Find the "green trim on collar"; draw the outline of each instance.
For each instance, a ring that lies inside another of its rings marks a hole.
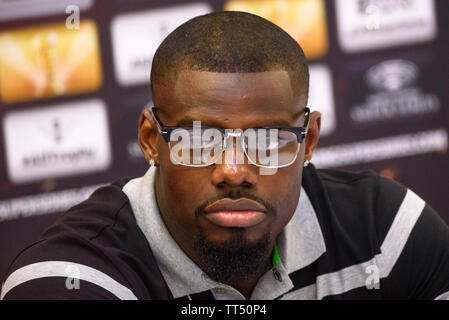
[[[277,249],[276,241],[274,244],[272,258],[272,262],[274,268],[281,260]]]

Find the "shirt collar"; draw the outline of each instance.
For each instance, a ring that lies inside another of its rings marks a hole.
[[[210,279],[182,250],[170,235],[160,215],[156,200],[154,188],[156,167],[151,167],[144,176],[131,180],[123,187],[123,191],[128,197],[138,225],[146,236],[162,274],[170,290],[175,298],[205,291],[218,287],[225,287],[232,288],[224,284],[218,283]],[[296,210],[292,218],[277,238],[277,246],[281,261],[277,267],[283,269],[287,275],[312,263],[326,251],[323,235],[314,209],[304,189],[301,188],[300,196]],[[265,287],[263,281],[259,281],[254,291],[259,292],[258,287]],[[287,290],[293,286],[289,280]]]
[[[301,269],[309,265],[320,257],[326,250],[324,239],[317,217],[316,213],[308,195],[303,187],[301,187],[300,197],[294,215],[277,238],[277,243],[280,257],[288,273]]]

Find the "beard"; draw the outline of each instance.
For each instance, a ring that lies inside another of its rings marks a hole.
[[[194,243],[194,249],[199,260],[199,266],[211,279],[234,287],[251,276],[254,276],[255,272],[260,271],[262,267],[266,265],[266,257],[270,250],[270,233],[265,233],[263,237],[256,242],[249,242],[244,235],[244,231],[240,228],[235,228],[232,235],[229,239],[219,243],[215,243],[208,240],[201,231],[195,238]]]

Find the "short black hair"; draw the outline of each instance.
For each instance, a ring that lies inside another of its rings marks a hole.
[[[299,44],[289,34],[273,23],[259,16],[245,12],[233,11],[221,11],[198,16],[186,22],[177,28],[167,36],[158,48],[153,59],[151,73],[151,87],[154,98],[154,83],[165,77],[175,77],[181,69],[229,73],[244,72],[259,72],[283,69],[288,72],[295,92],[305,95],[305,100],[307,104],[309,81],[309,73],[305,55]]]

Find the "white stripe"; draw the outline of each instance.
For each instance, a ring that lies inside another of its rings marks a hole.
[[[408,189],[405,197],[398,211],[387,235],[381,246],[381,255],[380,259],[381,265],[381,277],[387,277],[390,273],[399,257],[419,217],[425,206],[425,202],[412,191]]]
[[[372,259],[363,263],[351,266],[332,273],[325,274],[318,276],[316,280],[317,288],[317,299],[321,299],[326,296],[333,295],[341,294],[343,293],[359,287],[365,286],[368,275],[366,271],[369,266],[377,266],[376,259],[377,256]]]
[[[448,291],[444,293],[435,298],[434,300],[449,300],[449,291]]]
[[[317,295],[317,289],[316,284],[313,284],[308,286],[288,293],[282,296],[279,300],[315,300]]]
[[[379,279],[387,277],[390,273],[397,261],[425,205],[424,201],[412,191],[408,189],[405,196],[381,247],[381,253],[377,255],[370,260],[357,265],[353,265],[338,271],[318,276],[316,281],[317,285],[317,298],[321,299],[326,296],[340,294],[347,292],[353,289],[365,286],[368,278],[372,273],[368,272],[368,267],[372,266],[379,269]]]
[[[48,277],[62,277],[72,279],[78,279],[92,283],[103,288],[122,300],[137,300],[137,298],[130,289],[122,285],[104,273],[100,271],[85,265],[63,261],[46,261],[28,265],[13,272],[7,279],[3,286],[0,297],[0,301],[13,288],[28,281]]]

